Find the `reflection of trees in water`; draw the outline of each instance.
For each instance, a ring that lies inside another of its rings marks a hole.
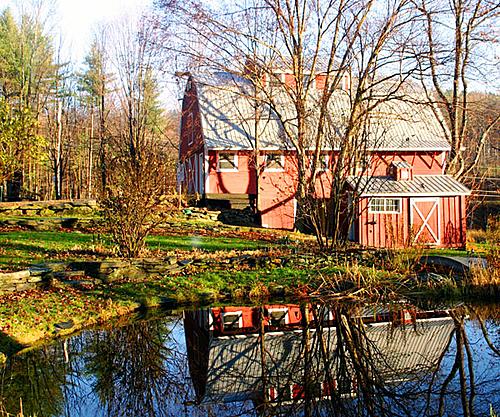
[[[404,367],[405,362],[396,357],[387,356],[401,354],[390,350],[400,342],[404,344],[405,331],[418,331],[414,328],[394,328],[389,324],[383,327],[383,331],[376,329],[375,335],[370,331],[353,309],[343,305],[331,305],[312,309],[315,320],[304,324],[302,331],[302,346],[296,362],[302,364],[302,369],[294,369],[294,381],[282,381],[282,385],[297,384],[297,375],[302,379],[303,395],[282,407],[278,398],[277,404],[269,404],[261,406],[262,415],[287,414],[291,415],[299,413],[308,416],[324,413],[333,416],[355,416],[362,415],[377,416],[414,415],[412,404],[422,391],[420,384],[408,384],[422,377],[422,373],[430,370],[435,362],[428,358],[420,360],[419,375],[411,375],[410,370]],[[334,327],[320,318],[325,317],[328,311],[335,319]],[[403,384],[393,383],[398,379],[402,379]],[[381,342],[380,338],[387,338],[390,342]],[[381,346],[390,349],[382,351]],[[303,317],[309,316],[305,311]],[[261,333],[261,338],[267,336]]]
[[[181,398],[185,396],[184,385],[184,371],[179,365],[186,362],[183,358],[179,356],[179,352],[171,348],[169,323],[159,320],[137,322],[126,327],[104,332],[97,332],[93,333],[86,348],[87,352],[86,361],[86,372],[95,376],[94,390],[110,416],[151,416],[172,415],[168,410],[175,398]]]
[[[487,407],[490,403],[497,411],[500,404],[500,399],[497,394],[500,384],[500,373],[497,368],[500,360],[500,343],[498,343],[498,329],[493,333],[496,337],[496,345],[492,340],[486,324],[481,313],[469,305],[450,311],[454,324],[454,338],[451,345],[452,349],[447,353],[452,361],[451,366],[444,376],[436,372],[433,376],[427,390],[426,412],[440,416],[458,414],[468,417],[483,415],[487,412]],[[482,364],[477,362],[477,348],[474,352],[474,345],[478,344],[480,337],[484,343],[482,359]],[[466,320],[470,315],[473,317],[477,332],[471,336],[472,330],[466,331]],[[483,406],[479,411],[478,406]]]
[[[195,397],[190,387],[186,354],[173,336],[172,329],[175,324],[170,319],[138,321],[127,326],[110,330],[86,331],[79,335],[13,358],[2,372],[0,396],[5,409],[12,413],[19,412],[19,398],[23,399],[24,415],[65,415],[154,416],[179,415],[212,416],[263,415],[350,416],[483,415],[490,402],[498,413],[500,400],[493,395],[500,385],[500,376],[497,365],[500,354],[499,309],[489,310],[463,306],[452,310],[449,318],[403,323],[397,320],[381,324],[366,324],[360,308],[331,303],[323,306],[302,305],[301,310],[302,323],[292,331],[271,332],[263,325],[264,308],[257,310],[262,325],[252,330],[252,334],[212,340],[196,359],[205,358],[203,397],[207,403],[185,405],[186,401]]]
[[[68,370],[68,364],[64,362],[63,344],[61,343],[30,351],[20,356],[16,356],[9,361],[6,367],[1,370],[0,403],[4,409],[13,414],[19,414],[21,407],[21,400],[23,409],[25,415],[49,416],[61,414],[64,406],[64,392],[63,388]]]
[[[460,308],[450,311],[451,324],[444,324],[441,330],[434,330],[433,337],[425,337],[425,333],[433,331],[432,327],[422,327],[418,321],[405,325],[388,325],[384,332],[389,341],[381,343],[381,335],[376,334],[345,306],[328,306],[335,317],[335,341],[331,344],[325,343],[325,329],[319,320],[311,325],[317,335],[309,340],[310,350],[320,352],[321,362],[330,385],[336,388],[329,391],[329,398],[314,406],[308,405],[308,401],[317,401],[317,397],[304,395],[303,415],[315,415],[311,410],[323,410],[333,416],[367,415],[373,416],[456,415],[472,416],[483,414],[487,408],[486,400],[497,390],[500,383],[500,374],[483,369],[480,383],[476,372],[477,365],[474,351],[465,326],[466,317],[474,315],[476,325],[481,329],[481,335],[493,364],[500,359],[499,349],[490,338],[488,330],[480,316],[471,308]],[[454,356],[451,368],[444,376],[444,359]],[[306,360],[304,368],[304,382],[314,381],[314,376],[307,376],[308,368]],[[478,385],[490,388],[482,391],[483,398],[478,402]],[[433,345],[430,349],[410,344],[423,342]],[[345,394],[351,382],[352,398]],[[414,356],[409,361],[403,357],[406,347],[408,356]],[[320,308],[316,317],[324,316]],[[413,336],[422,333],[421,340]],[[304,359],[308,358],[306,346]],[[477,411],[479,405],[482,409]]]
[[[301,307],[302,324],[301,328],[277,333],[264,329],[264,308],[259,310],[260,326],[254,326],[250,333],[239,336],[217,336],[206,345],[202,342],[199,357],[206,351],[207,362],[199,369],[195,362],[191,364],[199,376],[205,375],[205,387],[197,389],[199,401],[203,404],[226,401],[241,405],[241,413],[246,400],[251,400],[258,415],[351,416],[479,415],[489,408],[482,400],[478,402],[478,391],[491,394],[499,387],[498,372],[493,376],[483,371],[479,383],[477,368],[477,358],[495,363],[498,358],[498,349],[489,337],[490,330],[478,321],[476,335],[481,337],[480,347],[489,350],[487,355],[471,346],[465,327],[465,312],[472,316],[472,310],[454,309],[449,316],[432,317],[433,312],[416,319],[413,313],[401,320],[402,314],[388,315],[386,323],[368,323],[361,318],[360,309],[340,304],[318,307],[307,305]],[[469,324],[467,331],[473,331]]]

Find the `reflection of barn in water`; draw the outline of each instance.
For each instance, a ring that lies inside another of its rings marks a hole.
[[[301,307],[294,305],[269,305],[262,307],[231,307],[206,309],[184,312],[184,321],[190,371],[198,402],[205,403],[235,402],[251,400],[258,404],[289,403],[293,402],[300,403],[303,399],[354,398],[358,388],[352,359],[353,353],[343,347],[346,342],[338,343],[345,335],[345,318],[323,308]],[[385,383],[401,382],[434,371],[440,356],[446,348],[454,327],[452,319],[444,312],[420,312],[405,310],[393,313],[386,310],[377,313],[363,314],[353,320],[354,326],[362,331],[354,337],[361,354],[368,352],[374,362],[367,368]],[[364,340],[360,339],[359,335],[365,335]],[[303,327],[307,321],[311,325]]]

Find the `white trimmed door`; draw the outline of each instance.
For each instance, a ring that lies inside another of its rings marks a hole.
[[[435,198],[414,198],[410,199],[410,218],[411,228],[413,235],[413,242],[423,244],[440,245],[440,222],[439,199],[438,197]]]

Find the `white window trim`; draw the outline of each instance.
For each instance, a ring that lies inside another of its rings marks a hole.
[[[368,213],[371,214],[401,214],[402,212],[402,198],[384,197],[373,197],[369,199],[368,206]],[[384,200],[384,209],[387,205],[387,200],[398,200],[399,202],[399,210],[383,211],[372,210],[371,207],[371,201],[375,199],[380,199]]]
[[[240,329],[243,328],[243,324],[242,311],[233,311],[229,312],[223,312],[221,313],[222,323],[222,327],[225,331],[225,327],[224,318],[226,316],[239,316],[238,322],[238,326]]]
[[[239,171],[238,158],[238,154],[235,152],[218,152],[217,155],[217,172],[237,172]],[[235,166],[235,168],[220,168],[220,154],[228,154],[233,155],[233,162]]]
[[[321,153],[320,156],[319,164],[318,168],[318,172],[326,172],[329,170],[330,158],[329,154],[325,153]],[[323,157],[325,158],[324,162],[325,162],[326,167],[323,167],[322,159]]]
[[[273,153],[272,152],[264,154],[264,172],[284,172],[285,170],[285,155],[282,153]],[[282,168],[268,168],[267,165],[267,157],[269,154],[278,155],[280,156],[280,162],[282,166]]]
[[[317,169],[317,172],[325,172],[329,171],[330,165],[330,157],[329,153],[323,152],[321,152],[319,157]],[[312,169],[312,165],[314,157],[314,154],[311,154],[309,158],[309,169]],[[324,160],[326,167],[323,167],[322,160],[322,158],[326,159]]]
[[[285,74],[283,73],[276,74],[268,73],[270,74],[266,74],[266,88],[271,88],[271,80],[278,81],[279,81],[280,85],[279,84],[280,87],[285,84]],[[277,87],[275,86],[274,86],[272,87]]]
[[[316,89],[316,74],[312,74],[311,72],[304,74],[304,88],[308,87],[306,85],[305,78],[308,77],[310,81],[310,89]]]
[[[269,308],[268,311],[269,323],[271,320],[271,313],[276,312],[285,312],[285,317],[284,315],[285,323],[285,324],[289,324],[289,309],[285,307],[286,308]]]

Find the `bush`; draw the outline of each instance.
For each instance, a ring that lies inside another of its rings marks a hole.
[[[142,153],[140,158],[128,156],[115,159],[109,171],[110,175],[109,181],[100,204],[103,210],[104,222],[118,248],[119,255],[129,258],[138,257],[144,253],[146,238],[155,227],[164,220],[165,216],[171,211],[174,206],[165,195],[165,185],[166,175],[164,162],[160,155],[150,151]]]

